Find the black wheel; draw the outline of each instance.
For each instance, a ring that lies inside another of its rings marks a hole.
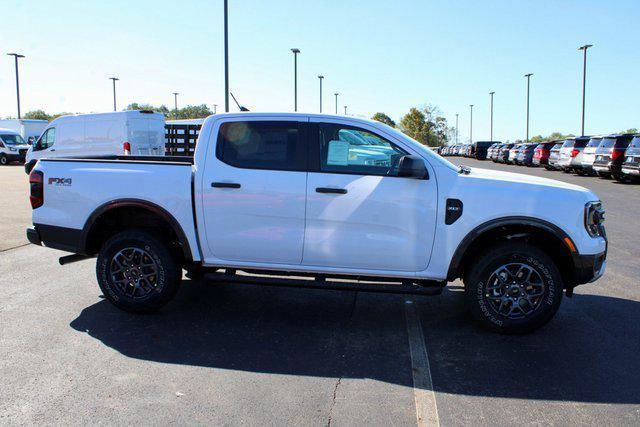
[[[144,230],[130,230],[121,232],[110,238],[102,247],[97,258],[96,271],[98,282],[103,293],[107,299],[117,307],[128,312],[144,313],[156,311],[169,302],[175,295],[180,285],[182,270],[168,243],[157,234]]]
[[[571,171],[571,170],[567,168],[563,168],[562,171],[565,173],[570,173]]]
[[[0,154],[0,165],[4,166],[8,164],[9,163],[8,159],[5,154]]]
[[[613,177],[615,180],[621,183],[623,183],[627,182],[627,178],[625,175],[619,174],[614,174]]]
[[[487,329],[504,334],[522,334],[532,332],[547,323],[556,313],[562,300],[563,284],[559,271],[552,259],[537,247],[518,242],[505,242],[491,248],[478,258],[465,275],[464,283],[467,303],[473,316]]]
[[[612,176],[608,173],[602,172],[597,172],[597,176],[600,178],[606,179],[610,179],[611,177]]]

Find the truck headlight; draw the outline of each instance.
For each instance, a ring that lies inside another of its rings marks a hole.
[[[585,206],[585,210],[584,217],[585,227],[588,233],[591,237],[604,236],[604,210],[600,201],[595,202],[588,202]]]

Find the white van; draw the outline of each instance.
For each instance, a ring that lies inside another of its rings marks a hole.
[[[5,129],[9,129],[20,134],[23,139],[31,146],[40,136],[49,123],[47,120],[25,119],[6,119],[4,120],[0,120],[0,128]]]
[[[0,129],[0,165],[4,166],[11,162],[16,161],[24,162],[27,151],[29,146],[18,132],[10,129]]]
[[[165,124],[163,115],[149,111],[133,111],[62,116],[52,121],[35,144],[28,150],[25,167],[28,174],[37,160],[42,158],[88,156],[139,155],[163,156],[165,151]]]

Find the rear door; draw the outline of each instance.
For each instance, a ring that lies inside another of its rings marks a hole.
[[[427,165],[432,179],[424,180],[396,177],[394,172],[400,157],[408,153],[408,149],[378,133],[376,128],[356,127],[338,122],[330,122],[312,118],[309,126],[310,168],[307,185],[306,223],[303,264],[309,266],[321,266],[362,270],[370,269],[403,272],[413,272],[425,269],[430,258],[435,228],[437,191],[434,175]]]
[[[265,118],[250,117],[230,119],[214,125],[211,137],[218,142],[210,141],[202,175],[202,210],[205,227],[205,245],[202,249],[206,263],[213,265],[231,261],[282,264],[300,264],[302,259],[305,215],[307,148],[304,133],[306,118],[274,117]]]

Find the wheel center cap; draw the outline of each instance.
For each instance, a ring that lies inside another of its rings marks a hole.
[[[517,285],[513,285],[509,287],[508,291],[512,296],[516,296],[520,294],[520,289]]]

